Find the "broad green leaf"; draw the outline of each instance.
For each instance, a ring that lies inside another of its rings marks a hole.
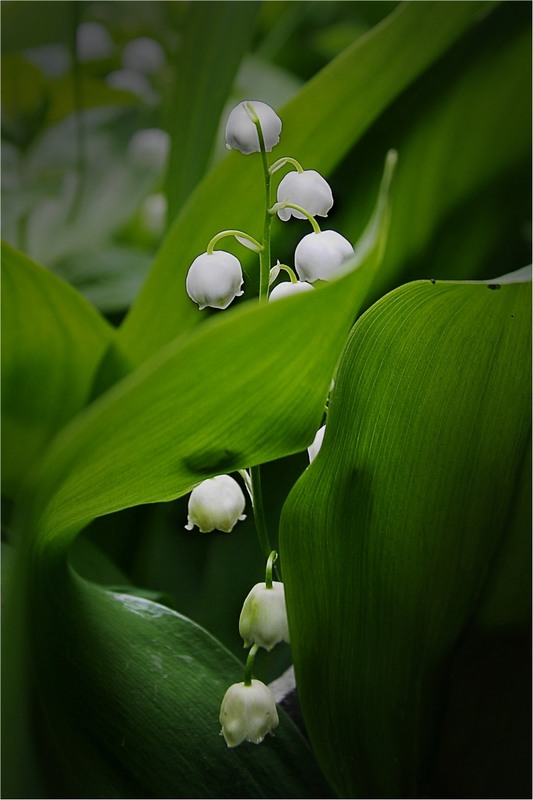
[[[190,3],[187,7],[181,33],[182,41],[176,60],[174,89],[169,111],[169,130],[172,143],[166,178],[166,192],[168,200],[168,219],[173,220],[179,210],[205,172],[211,155],[221,113],[241,59],[247,49],[259,6],[257,2],[237,3],[227,2]]]
[[[281,141],[272,158],[288,155],[298,158],[305,168],[312,168],[327,175],[385,107],[475,21],[478,15],[493,7],[493,3],[464,3],[452,4],[406,3],[336,59],[306,85],[281,111],[284,126]],[[199,317],[183,291],[186,273],[193,259],[205,250],[209,239],[219,230],[239,228],[257,237],[262,234],[264,193],[260,158],[233,152],[204,179],[176,219],[160,250],[140,295],[120,331],[122,355],[133,365],[139,363],[180,332],[198,323]],[[278,257],[279,235],[288,231],[280,223],[275,225],[273,259]],[[243,266],[252,273],[256,263],[252,258],[243,257]]]
[[[426,281],[405,285],[371,307],[355,325],[341,358],[321,452],[290,493],[282,514],[280,546],[299,696],[313,749],[335,790],[343,797],[414,797],[425,796],[447,697],[450,660],[476,614],[508,535],[530,538],[530,527],[522,523],[515,532],[515,511],[530,432],[531,284],[434,283]],[[493,608],[489,619],[492,636],[506,635]],[[506,589],[526,574],[507,570]]]
[[[331,795],[308,746],[297,729],[280,709],[280,726],[259,747],[248,744],[229,751],[221,737],[218,719],[222,697],[231,683],[242,681],[242,665],[207,633],[182,615],[140,596],[107,591],[60,570],[33,587],[39,610],[35,652],[42,714],[41,733],[60,788],[73,796],[126,797],[327,797]]]
[[[210,320],[193,335],[180,337],[106,393],[58,435],[40,470],[34,510],[45,539],[57,539],[59,530],[72,533],[95,517],[137,504],[169,500],[185,493],[206,477],[265,462],[306,448],[318,426],[329,385],[342,344],[381,260],[388,224],[388,192],[397,154],[389,153],[375,211],[355,252],[352,271],[341,278],[296,298],[259,305],[255,301]]]
[[[11,495],[55,433],[67,423],[86,404],[99,363],[112,338],[112,330],[84,299],[68,285],[6,244],[2,246],[2,377],[3,491]]]

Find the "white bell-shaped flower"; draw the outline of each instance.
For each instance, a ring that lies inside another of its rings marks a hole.
[[[281,119],[269,105],[260,101],[243,101],[231,111],[227,121],[225,133],[226,145],[228,149],[235,148],[245,155],[261,151],[257,129],[251,117],[247,105],[251,105],[260,122],[266,151],[270,152],[279,142],[282,125]]]
[[[244,602],[239,621],[239,632],[244,641],[244,646],[248,647],[255,644],[269,651],[277,644],[283,641],[289,642],[289,634],[283,582],[273,581],[271,587],[267,587],[265,582],[256,584],[249,593]]]
[[[323,440],[326,426],[324,424],[316,433],[314,439],[310,446],[307,449],[310,463],[312,462],[318,453],[322,445]]]
[[[317,280],[329,280],[344,273],[343,264],[354,255],[354,250],[350,242],[340,234],[331,230],[317,232],[313,232],[305,236],[296,247],[294,261],[299,278],[303,281],[313,282]]]
[[[188,522],[185,528],[191,531],[196,524],[201,532],[210,532],[216,529],[225,532],[231,532],[236,523],[247,518],[243,513],[245,506],[245,500],[244,495],[237,481],[228,475],[219,475],[204,481],[193,489],[189,499],[188,508]]]
[[[253,678],[250,684],[238,683],[231,685],[224,695],[221,706],[219,720],[222,727],[221,733],[224,737],[228,747],[233,748],[246,741],[258,744],[262,742],[266,735],[274,729],[279,723],[275,701],[271,691],[264,683]]]
[[[269,301],[276,300],[286,297],[306,292],[306,291],[315,289],[309,283],[301,281],[294,282],[284,281],[273,288],[269,296]]]
[[[301,206],[312,216],[321,216],[326,217],[333,204],[333,197],[331,189],[326,180],[315,170],[306,170],[302,172],[292,171],[283,178],[278,186],[277,195],[278,202],[289,202]],[[283,221],[289,220],[291,216],[300,219],[306,218],[302,212],[291,208],[281,208],[277,212],[279,218]]]
[[[199,305],[200,310],[209,307],[220,309],[226,309],[235,298],[243,294],[241,287],[243,283],[242,269],[239,260],[233,255],[221,250],[217,250],[212,253],[204,253],[196,258],[189,269],[186,280],[186,289],[190,298]]]

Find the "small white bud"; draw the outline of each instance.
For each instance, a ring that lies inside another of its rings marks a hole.
[[[269,296],[269,301],[281,299],[288,296],[292,296],[301,293],[315,289],[309,283],[298,281],[296,282],[284,281],[273,288]]]
[[[239,260],[233,255],[224,251],[218,250],[210,254],[204,253],[196,258],[189,269],[186,280],[186,289],[190,298],[199,305],[200,310],[208,307],[222,309],[227,308],[235,298],[243,294],[241,287],[243,283],[242,269]]]
[[[340,234],[331,230],[327,230],[317,233],[313,232],[305,236],[296,247],[294,259],[297,273],[302,281],[330,280],[344,273],[343,264],[354,255],[354,250],[350,242]]]
[[[245,500],[244,495],[238,483],[230,475],[219,475],[204,481],[193,489],[189,499],[188,508],[188,522],[185,528],[191,531],[196,524],[201,532],[210,532],[216,529],[225,532],[231,532],[236,523],[247,518],[243,513],[245,506]]]
[[[256,126],[252,120],[247,105],[250,104],[258,117],[261,125],[266,151],[270,152],[275,145],[279,142],[282,125],[281,119],[270,106],[260,101],[243,101],[231,111],[227,121],[225,135],[227,149],[235,148],[245,155],[260,151],[260,144]]]
[[[326,180],[317,172],[313,170],[307,170],[300,173],[295,171],[288,173],[281,181],[278,187],[277,194],[278,203],[286,201],[301,206],[312,216],[321,216],[326,217],[333,204],[333,197],[331,189]],[[277,212],[279,218],[283,221],[289,220],[291,216],[300,219],[306,219],[305,215],[296,209],[286,208],[281,208]]]
[[[244,682],[231,685],[224,695],[221,706],[219,720],[222,727],[221,734],[224,738],[228,747],[233,748],[246,741],[258,744],[262,742],[266,735],[279,725],[279,720],[274,698],[268,687],[261,681],[252,678],[251,684],[247,686]]]
[[[248,647],[255,644],[269,651],[277,644],[283,641],[289,642],[289,634],[283,583],[276,581],[272,581],[272,585],[269,589],[264,582],[256,584],[249,593],[244,602],[239,621],[239,632],[244,641],[244,646]]]
[[[309,461],[312,462],[318,453],[322,445],[323,440],[326,426],[324,425],[319,429],[315,435],[314,440],[308,448]]]

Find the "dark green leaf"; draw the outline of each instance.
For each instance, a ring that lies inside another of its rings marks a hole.
[[[68,285],[6,244],[2,246],[3,283],[2,290],[2,361],[3,491],[12,494],[53,435],[71,419],[87,402],[95,373],[104,352],[111,340],[112,330],[87,302]]]

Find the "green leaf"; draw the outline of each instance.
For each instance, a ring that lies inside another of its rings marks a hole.
[[[242,681],[242,665],[201,628],[177,613],[143,597],[107,591],[61,571],[33,589],[40,611],[36,647],[42,719],[41,735],[59,787],[73,796],[126,797],[325,797],[332,796],[303,737],[280,709],[280,726],[259,747],[247,744],[229,751],[220,735],[218,716],[223,695],[231,683]]]
[[[381,148],[394,146],[401,156],[392,196],[394,211],[387,254],[371,293],[376,300],[384,291],[416,276],[459,279],[491,276],[485,265],[497,263],[504,253],[505,263],[513,263],[509,250],[519,239],[529,251],[523,232],[523,220],[527,219],[530,201],[531,119],[531,33],[529,9],[503,4],[444,55],[442,59],[416,81],[404,95],[384,113],[350,155],[350,162],[341,166],[342,175],[357,170],[357,185],[365,186],[374,181],[381,170]],[[354,235],[367,213],[365,199],[348,184],[338,225],[347,236]]]
[[[452,4],[406,3],[370,32],[356,42],[307,84],[280,112],[284,125],[281,142],[273,156],[290,155],[299,159],[305,168],[313,168],[326,175],[330,172],[384,108],[470,26],[478,15],[491,8],[493,3],[463,3]],[[180,332],[194,326],[199,320],[183,291],[186,273],[194,258],[205,250],[209,240],[218,231],[238,228],[258,237],[261,233],[264,213],[261,163],[259,157],[245,157],[234,151],[204,179],[176,219],[163,243],[142,291],[120,331],[120,343],[123,357],[133,365],[138,364]],[[287,233],[280,223],[273,232],[273,257],[277,258],[281,232]],[[255,261],[239,252],[246,271],[254,272]]]
[[[375,211],[353,258],[358,267],[340,279],[299,297],[267,304],[249,303],[211,319],[194,334],[178,338],[95,402],[58,436],[40,471],[40,486],[36,489],[34,513],[39,516],[44,538],[57,539],[57,529],[73,532],[97,516],[137,504],[169,500],[190,491],[196,483],[212,475],[262,463],[306,448],[319,424],[333,371],[345,338],[381,259],[388,222],[388,190],[397,155],[390,153]]]
[[[175,78],[169,129],[172,143],[166,178],[166,192],[168,200],[168,220],[173,219],[204,173],[211,155],[221,113],[241,59],[247,49],[260,3],[205,2],[189,4],[186,9],[182,32],[182,42],[175,65]]]
[[[447,696],[450,660],[472,622],[506,540],[516,524],[515,509],[530,432],[531,284],[425,283],[404,285],[371,307],[355,325],[341,359],[321,452],[290,493],[281,517],[280,546],[298,691],[312,746],[326,775],[341,797],[425,797]],[[506,588],[530,576],[513,569],[507,572]],[[504,632],[491,611],[491,634],[496,637]],[[529,538],[530,528],[522,518],[518,536]]]
[[[68,285],[8,245],[2,244],[3,284],[2,289],[2,361],[3,491],[12,495],[54,434],[61,428],[86,404],[94,376],[104,352],[112,339],[112,330],[87,302]]]

